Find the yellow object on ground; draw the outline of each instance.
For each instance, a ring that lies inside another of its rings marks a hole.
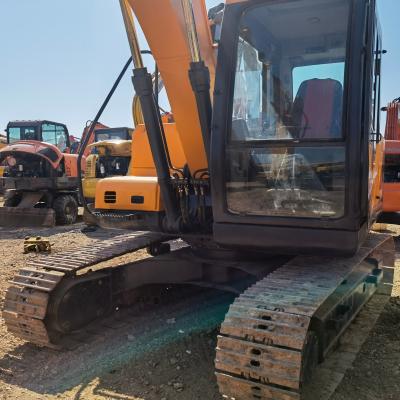
[[[33,252],[39,253],[40,252],[51,252],[51,245],[50,241],[41,237],[26,237],[24,241],[24,253]]]

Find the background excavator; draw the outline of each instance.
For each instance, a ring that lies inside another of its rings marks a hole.
[[[96,185],[99,179],[114,176],[124,176],[128,174],[131,160],[131,141],[133,129],[122,127],[120,128],[110,128],[96,129],[94,132],[94,142],[88,146],[90,153],[86,158],[86,162],[85,177],[83,181],[83,191],[87,202],[93,203],[96,191]]]
[[[386,212],[398,212],[400,209],[400,98],[397,98],[390,103],[384,109],[387,113],[385,137],[385,159],[384,174],[383,197],[383,210]]]
[[[135,95],[133,99],[132,106],[133,121],[135,126],[135,129],[123,128],[117,128],[99,129],[93,128],[94,142],[86,147],[85,143],[82,148],[88,149],[84,152],[86,159],[86,169],[84,177],[82,181],[82,190],[86,205],[93,208],[95,200],[96,187],[99,180],[111,177],[123,177],[129,175],[135,176],[132,159],[133,155],[132,137],[138,132],[143,138],[143,116],[139,98]],[[156,66],[156,70],[152,75],[152,82],[155,99],[158,99],[162,90],[164,89],[164,84]],[[93,217],[92,213],[84,210],[83,218],[86,225],[97,225],[97,219]],[[164,110],[160,117],[162,122],[167,124],[173,122],[173,116]],[[141,144],[135,145],[136,157],[142,160],[140,163],[144,169],[146,162],[141,156],[142,154]],[[106,106],[114,91],[118,85],[120,77],[126,73],[125,66],[114,86],[102,107]],[[151,158],[147,158],[147,165],[154,168]],[[89,156],[86,151],[91,151]],[[144,55],[150,52],[144,51]]]
[[[0,150],[0,163],[5,165],[0,184],[5,193],[4,205],[0,210],[0,226],[53,226],[57,224],[72,224],[77,220],[79,200],[78,193],[77,154],[71,154],[72,145],[66,125],[50,121],[13,121],[7,125],[7,146]],[[83,137],[87,134],[89,128],[84,128]],[[105,127],[98,122],[97,127]]]
[[[375,0],[226,0],[223,18],[209,20],[203,0],[119,0],[134,62],[133,84],[141,105],[144,124],[137,127],[132,142],[132,164],[130,176],[105,178],[97,182],[94,206],[84,205],[101,226],[130,228],[133,232],[71,251],[40,258],[18,272],[6,294],[3,315],[9,331],[40,346],[63,347],[72,333],[133,299],[137,290],[152,284],[192,284],[233,292],[238,295],[221,325],[215,359],[216,375],[221,394],[227,399],[246,400],[254,399],[301,400],[304,386],[311,380],[314,368],[329,354],[360,309],[377,290],[391,290],[394,252],[392,238],[371,232],[371,227],[382,209],[382,173],[383,143],[380,128],[380,93],[382,44]],[[132,11],[140,24],[165,85],[174,118],[168,123],[162,120],[150,72],[144,67],[135,29]],[[118,267],[92,269],[93,264],[146,247],[152,257]],[[171,248],[169,241],[181,238],[185,244]],[[83,159],[85,142],[78,157]]]

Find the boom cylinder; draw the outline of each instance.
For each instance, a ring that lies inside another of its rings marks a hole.
[[[211,132],[212,106],[210,94],[210,73],[208,68],[205,64],[201,57],[196,26],[194,17],[193,8],[191,0],[181,0],[182,7],[185,20],[188,41],[191,52],[191,60],[189,74],[191,84],[196,100],[197,107],[206,156],[209,164],[210,160]]]
[[[191,0],[181,0],[187,32],[187,36],[191,53],[191,57],[193,62],[199,62],[201,59],[200,49],[193,11],[192,3]]]
[[[192,62],[190,65],[189,75],[191,84],[196,100],[199,118],[205,150],[209,166],[210,165],[211,135],[212,106],[210,94],[210,74],[209,70],[203,61],[199,61],[197,62]]]
[[[133,62],[135,68],[143,68],[144,65],[139,44],[136,31],[132,12],[130,11],[130,7],[126,0],[120,0],[120,5],[123,18],[127,35],[130,48],[132,56]]]
[[[159,112],[155,102],[153,90],[152,77],[146,68],[136,68],[132,79],[135,90],[140,100],[144,120],[153,158],[157,173],[158,181],[167,219],[167,225],[166,227],[168,231],[176,232],[180,230],[180,215],[178,209],[177,201],[171,180],[169,165],[167,157],[165,145],[160,124]]]

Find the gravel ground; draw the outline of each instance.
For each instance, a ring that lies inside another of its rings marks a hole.
[[[232,300],[231,296],[200,289],[180,289],[171,291],[162,305],[143,304],[133,307],[124,326],[103,326],[100,334],[92,337],[89,342],[72,351],[58,352],[46,349],[40,349],[11,336],[0,319],[0,399],[60,399],[199,400],[220,399],[213,374],[213,362],[217,328]],[[352,367],[348,369],[331,400],[379,400],[400,399],[400,355],[398,350],[400,343],[400,301],[394,297],[388,304],[362,347]],[[2,300],[9,280],[26,261],[36,255],[23,255],[23,237],[39,234],[51,238],[54,252],[84,245],[106,235],[103,230],[88,234],[81,233],[82,225],[78,224],[71,228],[61,228],[11,231],[0,228],[0,254],[2,273],[0,280],[0,296]],[[143,252],[114,261],[118,263],[147,256]],[[388,226],[396,236],[400,230],[395,226]],[[318,399],[311,394],[310,400]],[[328,383],[321,380],[321,386]]]

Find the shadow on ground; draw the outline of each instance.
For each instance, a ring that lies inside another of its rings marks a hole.
[[[186,299],[174,300],[163,305],[143,305],[133,307],[123,319],[124,326],[97,326],[97,335],[88,335],[89,341],[80,345],[74,350],[61,352],[47,349],[40,349],[28,343],[19,346],[0,360],[0,377],[5,383],[23,388],[40,395],[57,395],[57,397],[80,399],[94,398],[158,400],[162,398],[182,400],[199,399],[220,399],[214,377],[214,360],[217,329],[233,299],[232,295],[210,290],[186,288]]]

